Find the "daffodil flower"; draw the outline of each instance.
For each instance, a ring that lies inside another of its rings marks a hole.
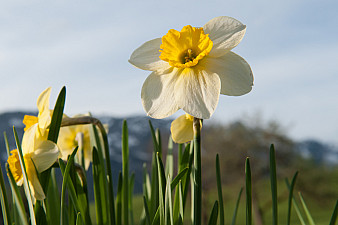
[[[176,112],[178,109],[182,109],[191,116],[202,119],[208,119],[214,112],[218,103],[220,94],[235,96],[243,95],[251,91],[253,84],[253,77],[251,69],[247,62],[242,58],[230,50],[240,43],[246,31],[246,26],[240,22],[230,17],[221,16],[213,19],[200,28],[193,27],[189,25],[184,27],[179,31],[173,29],[169,30],[165,36],[148,41],[142,45],[132,53],[129,62],[140,69],[153,71],[144,82],[141,93],[142,103],[145,110],[150,117],[161,119],[169,116]]]
[[[183,115],[174,120],[171,124],[171,133],[173,141],[177,143],[185,143],[190,141],[193,140],[194,135],[193,128],[193,116],[189,115],[190,114],[186,114],[184,115]],[[202,123],[200,120],[201,126],[202,128]]]
[[[92,159],[92,149],[90,141],[90,138],[89,125],[77,125],[73,126],[61,127],[60,132],[58,140],[58,145],[60,148],[61,154],[61,158],[66,161],[68,157],[78,145],[79,150],[76,156],[77,156],[79,161],[81,162],[82,152],[82,150],[84,155],[83,155],[85,163],[85,169],[88,170],[90,163]]]
[[[38,117],[27,115],[25,115],[23,122],[26,126],[24,130],[26,131],[28,129],[33,125],[37,123],[39,128],[38,131],[42,133],[40,134],[45,137],[46,131],[49,127],[51,120],[52,110],[49,109],[49,100],[50,96],[51,88],[49,87],[42,92],[38,98],[37,102],[37,106],[39,111]]]
[[[22,151],[28,179],[33,201],[38,200],[43,200],[45,196],[44,192],[38,178],[37,173],[41,173],[51,167],[57,159],[59,155],[59,150],[57,146],[54,142],[48,140],[43,136],[41,136],[40,131],[36,131],[39,129],[38,122],[30,127],[26,130],[23,136],[22,145]],[[23,182],[23,177],[22,170],[19,159],[18,150],[12,150],[10,155],[7,161],[10,169],[17,184],[22,186]]]

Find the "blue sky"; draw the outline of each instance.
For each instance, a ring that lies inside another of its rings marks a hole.
[[[135,68],[127,62],[131,53],[145,41],[165,35],[169,29],[181,29],[184,25],[201,26],[214,17],[223,15],[233,17],[247,25],[247,31],[243,40],[233,51],[243,57],[251,65],[255,78],[253,91],[242,97],[221,96],[216,112],[209,122],[221,121],[226,122],[242,118],[255,122],[258,113],[263,121],[277,120],[285,127],[289,135],[297,139],[312,138],[338,143],[338,28],[337,1],[229,1],[145,1],[23,1],[1,1],[0,14],[0,112],[18,110],[35,110],[37,95],[47,87],[52,86],[52,105],[62,85],[67,87],[66,113],[70,115],[90,111],[95,114],[106,114],[123,117],[138,114],[145,115],[141,103],[140,94],[142,85],[149,73]],[[180,111],[173,116],[184,113]]]

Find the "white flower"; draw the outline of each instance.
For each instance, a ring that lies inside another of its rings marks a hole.
[[[253,84],[253,77],[251,69],[247,62],[242,58],[231,51],[231,49],[238,45],[245,33],[246,26],[231,17],[215,17],[201,28],[196,28],[189,25],[182,28],[181,32],[171,29],[164,37],[151,40],[145,43],[133,52],[130,58],[129,62],[140,69],[153,71],[144,82],[141,95],[143,107],[149,116],[160,119],[170,116],[179,109],[183,109],[187,113],[197,118],[208,119],[214,112],[218,103],[219,98],[219,94],[223,94],[233,96],[239,96],[247,93],[251,91]]]

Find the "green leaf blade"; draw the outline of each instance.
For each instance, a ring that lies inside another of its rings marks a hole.
[[[3,174],[1,164],[0,165],[0,198],[2,210],[2,215],[4,224],[12,224],[11,219],[10,211],[9,208],[9,204],[8,202],[6,189]]]
[[[211,214],[209,220],[208,225],[217,225],[218,213],[218,201],[215,201]]]
[[[271,145],[270,150],[270,181],[271,185],[272,203],[273,219],[272,224],[274,225],[278,225],[278,212],[277,187],[277,182],[276,167],[275,152],[274,145]]]
[[[251,171],[250,162],[249,158],[246,158],[245,170],[246,182],[246,225],[252,225],[252,192],[251,175]]]
[[[219,203],[220,219],[220,225],[224,225],[224,209],[223,198],[222,189],[221,174],[220,169],[219,156],[217,153],[216,158],[216,174],[217,186]]]

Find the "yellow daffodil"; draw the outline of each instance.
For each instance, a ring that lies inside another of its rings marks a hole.
[[[213,19],[200,28],[193,27],[189,25],[184,27],[179,31],[172,29],[163,37],[151,40],[145,43],[133,52],[128,62],[141,69],[153,71],[144,82],[141,93],[142,103],[145,110],[149,116],[160,119],[170,116],[179,109],[183,109],[187,113],[197,118],[208,119],[214,112],[219,100],[219,94],[234,96],[242,95],[251,91],[253,83],[253,77],[251,69],[247,62],[242,58],[231,51],[242,40],[247,27],[240,22],[230,17],[221,16]]]
[[[23,122],[26,126],[24,130],[26,131],[29,128],[33,125],[37,123],[39,127],[38,131],[41,132],[41,136],[45,136],[46,131],[49,127],[51,120],[52,110],[49,109],[49,101],[51,88],[49,87],[40,94],[37,101],[37,105],[39,112],[38,117],[27,115],[25,115]]]
[[[78,145],[79,148],[78,153],[77,152],[76,157],[78,157],[79,162],[81,162],[82,153],[83,151],[84,156],[85,166],[84,164],[86,171],[89,167],[90,163],[92,159],[92,149],[90,141],[90,130],[89,132],[90,125],[74,125],[76,126],[61,127],[60,132],[58,140],[58,145],[60,148],[61,154],[61,158],[66,161],[68,157]]]
[[[36,123],[28,128],[25,132],[23,136],[22,145],[22,151],[27,175],[32,196],[33,200],[43,200],[45,196],[37,175],[36,171],[40,173],[46,170],[52,166],[57,159],[59,155],[59,151],[57,145],[51,141],[45,139],[45,137],[40,134],[38,123]],[[8,160],[9,167],[13,175],[15,180],[18,185],[22,185],[23,181],[22,169],[20,163],[19,159],[18,150],[12,150]]]
[[[177,143],[184,143],[193,140],[194,135],[193,128],[193,121],[194,117],[188,114],[184,114],[186,115],[183,115],[174,120],[171,125],[171,133],[173,141]],[[202,124],[200,120],[201,126],[202,128]]]

